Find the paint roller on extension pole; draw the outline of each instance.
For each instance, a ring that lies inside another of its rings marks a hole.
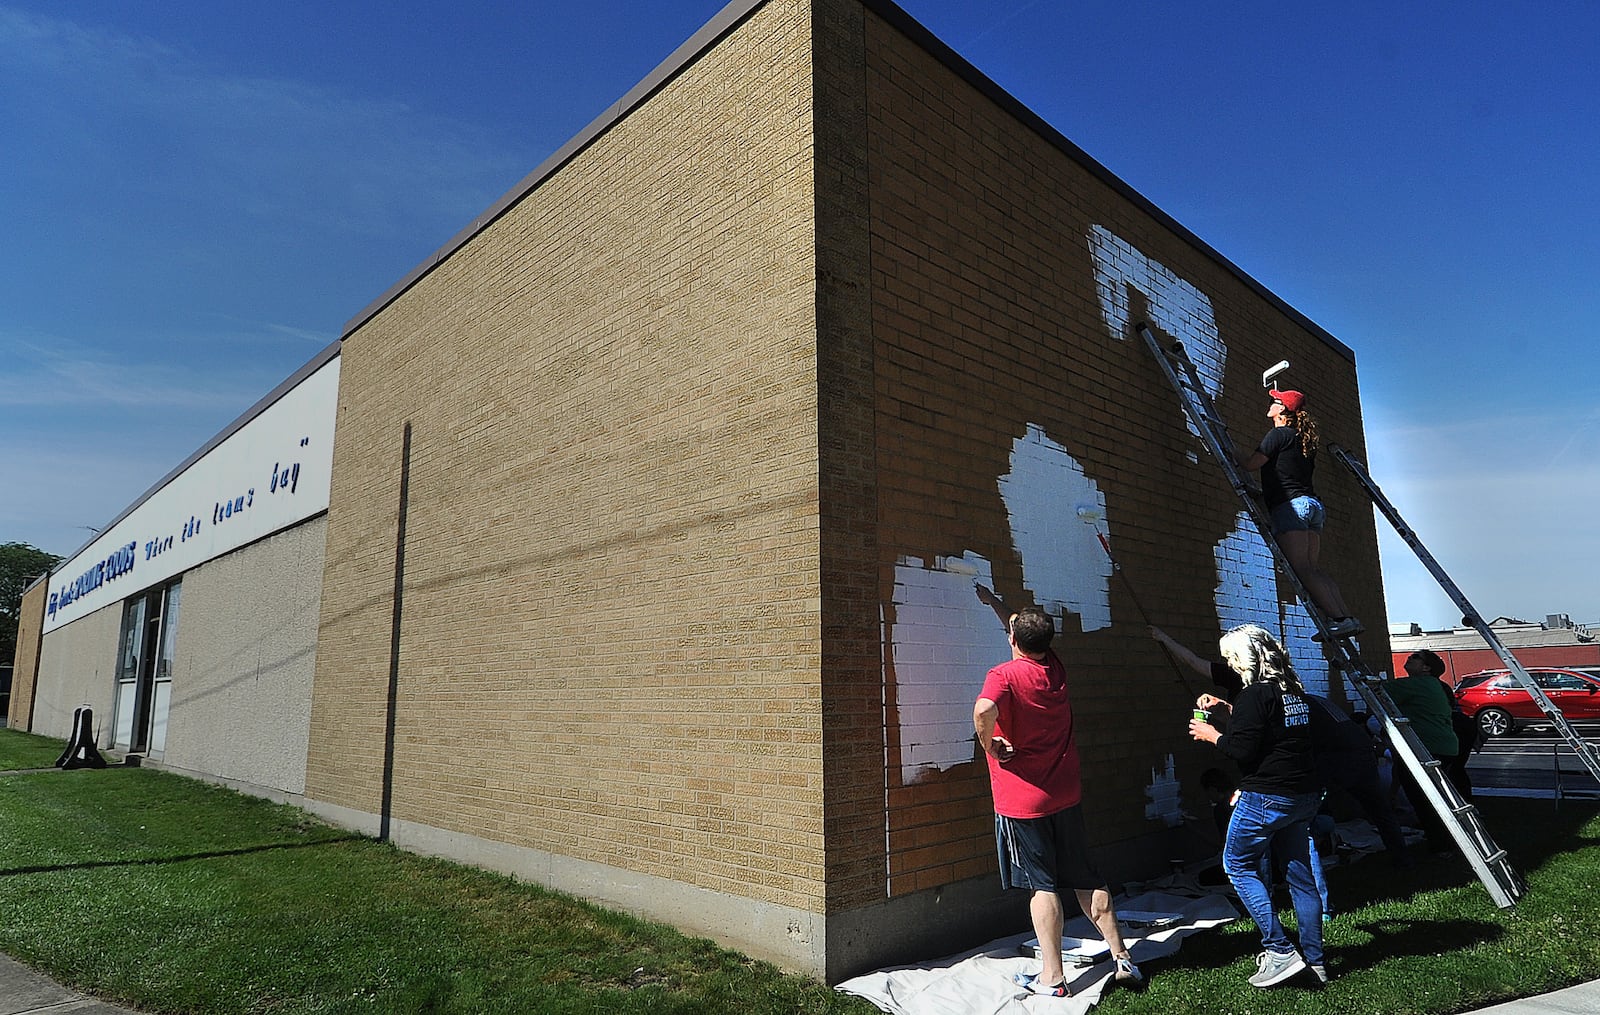
[[[1103,512],[1095,506],[1080,505],[1076,509],[1077,517],[1092,528],[1116,575],[1120,578],[1142,621],[1148,626],[1153,626],[1133,586],[1110,548],[1106,535],[1100,531],[1098,524],[1104,517]],[[1198,697],[1201,692],[1197,691],[1186,676],[1180,663],[1172,654],[1165,644],[1161,644],[1162,651],[1172,666],[1180,684],[1192,695]]]

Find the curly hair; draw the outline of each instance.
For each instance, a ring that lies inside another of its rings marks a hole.
[[[1316,421],[1308,410],[1302,409],[1295,412],[1286,412],[1285,417],[1289,426],[1296,430],[1300,438],[1302,453],[1308,458],[1314,455],[1320,447],[1321,439]]]
[[[1220,640],[1219,647],[1224,660],[1241,678],[1246,687],[1256,683],[1267,683],[1282,691],[1303,695],[1303,687],[1285,649],[1273,635],[1260,626],[1249,624],[1230,629]]]

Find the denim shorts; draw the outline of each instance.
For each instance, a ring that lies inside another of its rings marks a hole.
[[[1316,497],[1300,496],[1270,509],[1271,528],[1275,534],[1297,531],[1322,532],[1326,513],[1322,504]]]

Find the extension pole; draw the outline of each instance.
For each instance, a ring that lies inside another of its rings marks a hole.
[[[1146,627],[1153,626],[1132,583],[1128,578],[1111,550],[1107,537],[1095,527],[1094,532],[1112,567],[1114,573],[1118,576]],[[1197,698],[1201,692],[1197,692],[1186,676],[1182,665],[1165,645],[1159,643],[1164,655],[1171,665],[1178,680],[1185,690]],[[1083,509],[1079,509],[1079,518],[1092,526],[1096,519],[1090,517]]]

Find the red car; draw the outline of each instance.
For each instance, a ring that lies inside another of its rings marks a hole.
[[[1485,670],[1463,677],[1456,687],[1456,697],[1464,712],[1475,719],[1485,734],[1492,737],[1508,735],[1524,722],[1547,719],[1545,713],[1508,670]],[[1538,686],[1569,721],[1600,721],[1600,677],[1568,669],[1530,668],[1529,672]]]

